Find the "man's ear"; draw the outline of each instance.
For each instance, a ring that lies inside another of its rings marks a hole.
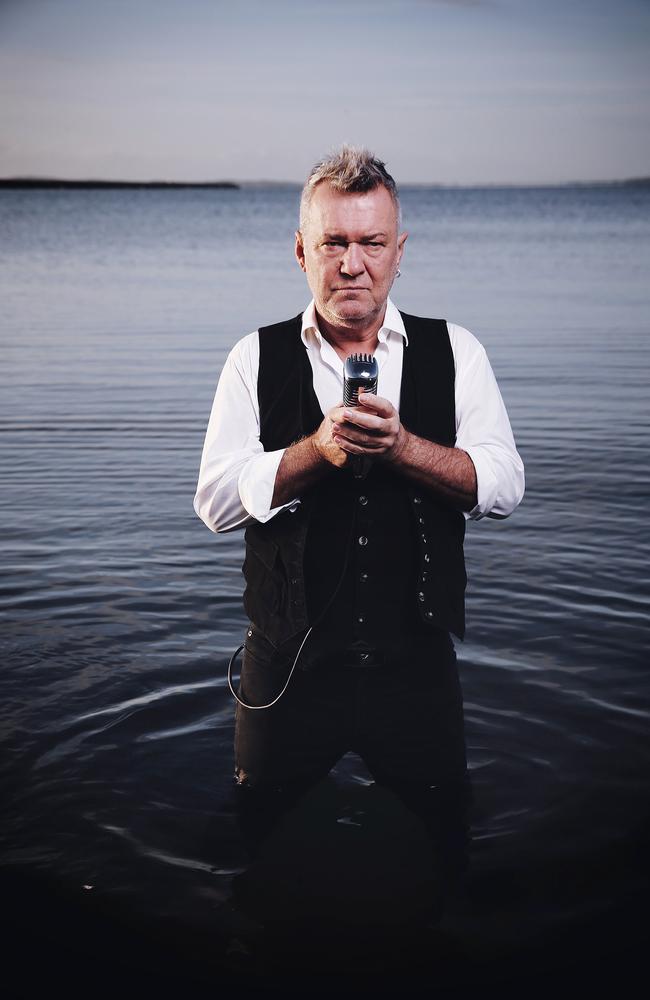
[[[298,230],[295,234],[295,255],[300,267],[304,271],[306,271],[305,262],[304,246],[302,233]]]
[[[406,241],[408,237],[408,232],[404,231],[398,237],[397,245],[398,251],[398,263],[400,262],[403,254]]]

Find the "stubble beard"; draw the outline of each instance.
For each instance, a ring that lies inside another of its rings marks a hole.
[[[349,299],[344,301],[339,308],[333,308],[329,303],[322,308],[317,310],[323,317],[325,321],[336,327],[351,329],[362,328],[373,323],[385,308],[386,303],[378,307],[373,298],[371,307],[363,308],[361,302],[355,302]],[[349,307],[357,305],[353,310],[349,312]]]

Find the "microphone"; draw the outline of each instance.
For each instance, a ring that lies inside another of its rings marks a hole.
[[[376,394],[378,382],[378,365],[374,356],[369,354],[352,354],[347,357],[344,364],[343,402],[345,407],[354,407],[358,405],[358,397],[360,389]],[[353,456],[352,463],[354,478],[359,479],[365,478],[368,473],[372,460],[366,456]]]

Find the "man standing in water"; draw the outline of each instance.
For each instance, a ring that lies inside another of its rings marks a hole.
[[[235,736],[235,782],[244,830],[252,846],[264,837],[278,817],[350,750],[360,754],[377,782],[393,791],[423,820],[439,852],[448,885],[466,868],[466,763],[462,705],[452,634],[463,638],[465,577],[463,542],[466,519],[509,516],[523,497],[524,475],[502,399],[483,346],[463,327],[401,313],[389,297],[406,246],[396,185],[382,162],[364,150],[344,147],[315,166],[303,190],[294,252],[314,297],[302,314],[246,336],[231,351],[220,378],[207,432],[195,502],[196,512],[213,532],[246,528],[245,607],[250,620],[244,649]],[[379,367],[377,394],[360,393],[358,407],[342,406],[344,360],[353,352],[374,355]],[[355,457],[364,456],[370,469],[362,480],[352,475]]]

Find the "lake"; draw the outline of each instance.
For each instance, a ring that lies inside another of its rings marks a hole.
[[[1,727],[4,813],[1,849],[6,921],[16,940],[64,968],[94,969],[108,957],[142,977],[153,965],[160,976],[187,973],[211,983],[225,958],[216,914],[246,866],[230,802],[234,710],[226,682],[227,660],[244,635],[241,533],[213,536],[194,515],[192,502],[208,414],[222,363],[237,338],[304,309],[310,295],[292,254],[299,190],[291,186],[259,186],[238,190],[0,191],[1,436],[3,525]],[[642,950],[640,918],[648,892],[649,542],[645,516],[650,488],[648,386],[650,347],[650,188],[639,185],[559,188],[403,189],[402,204],[409,240],[393,299],[407,312],[446,318],[470,329],[487,348],[528,474],[526,497],[511,519],[468,524],[466,548],[469,579],[467,640],[457,644],[475,801],[469,894],[445,919],[449,945],[419,959],[451,984],[532,977],[589,967],[596,978]],[[343,928],[348,905],[373,941],[383,939],[396,898],[403,908],[419,893],[417,869],[402,870],[412,831],[393,803],[377,798],[362,761],[343,758],[302,829],[297,855],[280,858],[259,893],[281,913],[270,967],[278,977],[337,968],[335,946],[314,942],[310,960],[295,964],[295,926],[321,914]],[[382,978],[413,968],[413,956],[398,935],[399,949],[369,949],[368,968]],[[359,901],[372,882],[374,920]],[[336,822],[355,811],[361,819],[355,828]],[[354,883],[368,856],[377,867]],[[340,969],[359,971],[347,953]]]

